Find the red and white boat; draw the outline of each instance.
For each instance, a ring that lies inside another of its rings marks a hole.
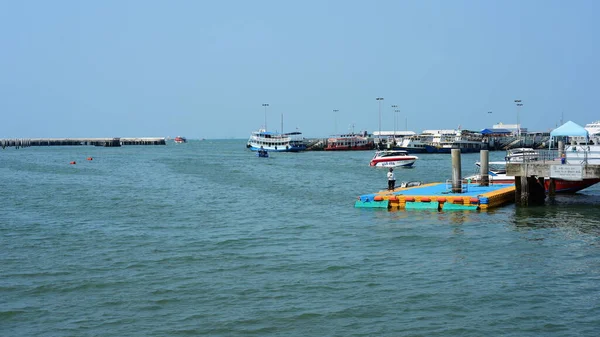
[[[178,136],[174,138],[174,142],[177,143],[186,143],[187,141],[186,137]]]
[[[600,182],[600,179],[584,179],[580,181],[575,181],[559,179],[555,179],[555,193],[574,193]],[[515,184],[515,177],[513,176],[506,175],[506,162],[489,162],[489,171],[488,175],[489,183],[494,184]],[[480,182],[481,178],[480,174],[477,174],[463,178],[475,183]],[[549,188],[550,180],[547,178],[543,181],[547,192]],[[477,162],[476,165],[479,169],[481,163]]]
[[[334,136],[327,139],[327,145],[323,150],[330,151],[339,151],[362,150],[372,150],[374,147],[374,143],[364,136],[357,134],[351,133],[353,134],[349,134]]]
[[[413,165],[419,157],[410,154],[404,150],[382,150],[376,152],[374,156],[370,162],[370,166],[379,167],[409,167]]]

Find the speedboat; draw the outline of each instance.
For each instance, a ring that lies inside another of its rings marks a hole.
[[[263,158],[268,158],[269,156],[268,151],[264,149],[259,149],[257,152],[257,156]]]
[[[174,142],[177,143],[186,143],[187,141],[186,137],[178,136],[174,138]]]
[[[506,162],[488,162],[488,180],[490,184],[515,184],[515,177],[506,174]],[[592,179],[584,179],[579,181],[575,181],[559,179],[555,179],[555,193],[574,193],[600,182],[600,179],[594,178]],[[480,173],[463,178],[469,180],[473,183],[480,183],[482,180]],[[547,192],[549,189],[550,179],[545,177],[544,183]],[[476,161],[475,165],[480,169],[480,163]]]
[[[409,167],[413,165],[418,158],[417,156],[411,155],[406,151],[402,150],[382,150],[380,151],[376,151],[374,156],[370,162],[370,166],[379,167]]]

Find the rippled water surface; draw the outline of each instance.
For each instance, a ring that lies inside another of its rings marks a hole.
[[[35,147],[0,151],[1,212],[0,221],[0,336],[248,336],[597,336],[600,329],[600,188],[593,187],[571,196],[560,196],[540,207],[521,208],[511,205],[486,212],[387,211],[353,208],[357,196],[386,188],[385,170],[368,167],[371,151],[339,152],[273,153],[269,159],[258,158],[244,148],[245,140],[210,140],[160,146],[126,146],[119,148],[73,147]],[[451,160],[448,154],[422,154],[413,169],[396,169],[397,180],[442,181],[451,177]],[[462,155],[463,174],[472,173],[478,154]],[[501,159],[505,153],[491,152],[491,159]]]

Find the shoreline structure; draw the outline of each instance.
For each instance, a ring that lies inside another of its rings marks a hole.
[[[24,138],[0,139],[0,145],[3,149],[7,147],[14,147],[18,148],[22,147],[39,146],[80,146],[84,145],[106,147],[119,147],[123,145],[166,145],[166,138],[162,137],[146,137],[128,138],[113,137],[109,138]]]

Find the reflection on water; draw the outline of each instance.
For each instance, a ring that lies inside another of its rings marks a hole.
[[[596,236],[600,236],[600,220],[598,211],[600,210],[600,195],[588,194],[575,194],[573,195],[558,195],[553,198],[548,198],[545,205],[540,206],[516,207],[513,223],[516,227],[523,229],[560,228],[565,228]]]

